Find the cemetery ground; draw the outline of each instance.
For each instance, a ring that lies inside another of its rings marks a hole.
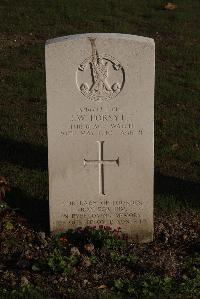
[[[200,1],[176,1],[177,7],[173,12],[163,9],[164,2],[139,0],[83,1],[9,1],[1,0],[1,65],[0,174],[9,181],[10,190],[1,202],[0,224],[0,293],[2,298],[11,297],[52,298],[67,297],[95,298],[200,298],[199,222],[200,166],[199,118],[200,112],[198,59],[200,29],[197,25],[200,17]],[[140,245],[123,240],[123,233],[120,229],[112,233],[109,227],[70,231],[62,235],[50,236],[48,218],[48,182],[46,109],[44,44],[48,38],[84,32],[118,32],[146,36],[154,38],[156,46],[155,124],[155,235],[153,243]],[[2,182],[2,191],[5,186]]]

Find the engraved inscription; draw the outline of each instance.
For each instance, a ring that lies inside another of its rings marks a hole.
[[[92,50],[92,55],[83,61],[79,66],[77,70],[76,76],[77,86],[81,93],[85,96],[91,100],[96,101],[109,100],[118,95],[121,91],[124,85],[125,79],[124,70],[120,62],[113,57],[107,54],[99,54],[97,50],[95,42],[97,40],[94,38],[88,38],[91,44]]]
[[[143,202],[140,200],[129,200],[131,201],[123,200],[109,200],[102,198],[103,199],[92,200],[86,201],[88,200],[70,201],[69,204],[69,208],[66,209],[71,212],[68,214],[63,214],[63,218],[67,223],[73,226],[76,225],[82,226],[87,225],[111,225],[113,226],[125,224],[134,224],[140,226],[144,224],[147,220],[143,216]]]
[[[101,106],[95,107],[91,107],[83,106],[73,113],[65,127],[61,131],[61,136],[95,136],[99,137],[110,136],[139,136],[143,135],[143,128],[136,126],[134,120],[136,115],[124,113],[117,105],[109,109],[104,109],[106,108]]]
[[[119,157],[115,160],[104,160],[103,157],[103,145],[104,141],[97,141],[99,148],[99,159],[97,160],[88,160],[84,159],[84,166],[91,163],[97,163],[99,166],[99,194],[101,195],[105,195],[104,188],[104,164],[113,164],[113,163],[119,166]]]

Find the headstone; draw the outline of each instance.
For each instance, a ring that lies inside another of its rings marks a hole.
[[[121,34],[106,34],[92,33],[61,37],[46,41],[46,67],[48,134],[49,172],[50,227],[52,231],[62,231],[71,228],[90,226],[108,225],[114,229],[118,227],[133,240],[140,242],[147,242],[152,240],[153,232],[153,132],[154,78],[154,42],[151,38]]]

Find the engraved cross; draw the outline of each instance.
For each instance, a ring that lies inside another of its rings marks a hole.
[[[98,164],[99,166],[99,194],[101,195],[105,195],[104,188],[104,164],[117,164],[115,165],[119,166],[119,157],[115,160],[104,160],[103,157],[103,147],[104,141],[97,141],[99,150],[99,159],[97,160],[88,160],[84,159],[84,166],[86,166],[88,164],[93,164],[91,163]]]

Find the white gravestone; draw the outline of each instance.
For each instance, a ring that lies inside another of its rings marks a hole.
[[[48,140],[49,166],[50,224],[52,231],[62,231],[71,228],[90,226],[108,225],[114,228],[121,227],[122,231],[128,235],[130,239],[141,242],[152,241],[153,231],[153,128],[154,120],[153,116],[154,108],[154,58],[155,52],[153,39],[123,34],[100,34],[93,33],[55,38],[46,42],[46,72],[47,94]]]

